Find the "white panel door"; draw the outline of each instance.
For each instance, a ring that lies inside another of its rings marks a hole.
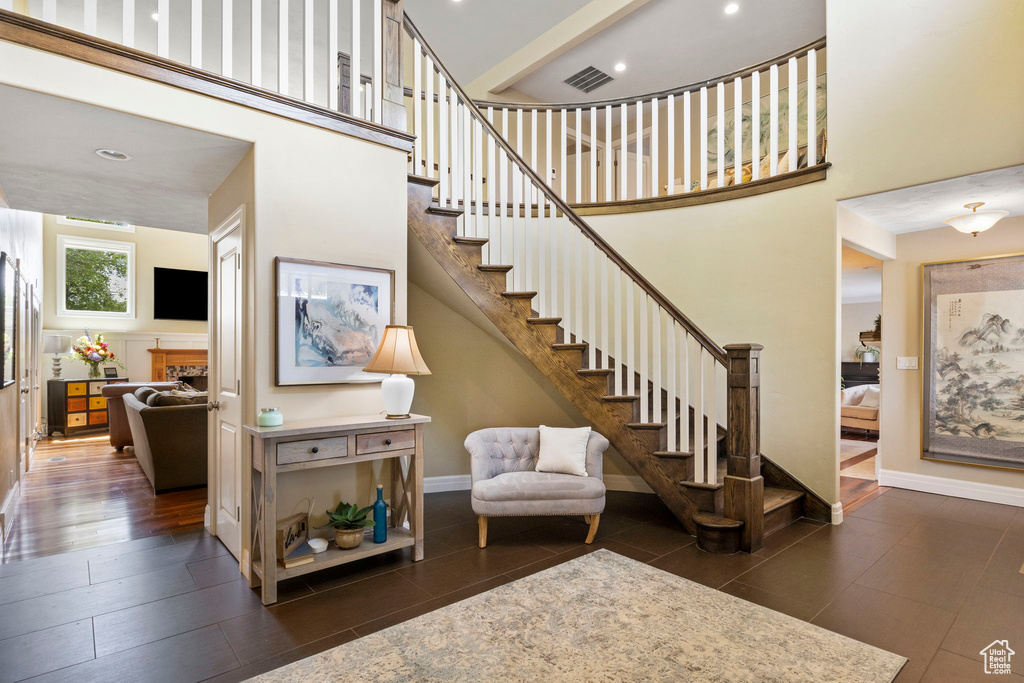
[[[214,532],[236,558],[240,558],[241,546],[242,466],[242,404],[241,397],[242,359],[241,354],[242,322],[242,261],[241,244],[242,226],[240,213],[235,215],[235,225],[225,225],[226,230],[214,232],[212,280],[213,303],[211,321],[211,342],[210,421],[209,456],[213,465],[210,485],[214,487],[215,502],[212,523]]]

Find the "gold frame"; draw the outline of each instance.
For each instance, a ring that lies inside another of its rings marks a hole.
[[[920,263],[919,294],[920,307],[919,326],[920,330],[919,339],[919,348],[922,365],[925,355],[925,304],[924,299],[925,267],[929,266],[1016,257],[1024,257],[1024,252],[997,254],[997,255],[926,262]],[[924,447],[927,424],[924,413],[926,409],[925,382],[925,376],[922,368],[919,387],[921,403],[920,417],[921,416],[919,448],[921,452],[919,458],[925,461],[1016,472],[1023,472],[1022,468],[950,460],[927,456]]]

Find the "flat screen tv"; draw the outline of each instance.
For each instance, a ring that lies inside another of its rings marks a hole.
[[[154,318],[168,320],[208,321],[208,273],[204,271],[196,271],[155,267],[154,272]]]

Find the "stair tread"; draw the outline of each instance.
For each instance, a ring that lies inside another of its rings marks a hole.
[[[764,514],[771,512],[801,499],[805,496],[805,492],[786,489],[782,489],[773,487],[765,487],[764,492]]]
[[[699,512],[693,515],[694,522],[700,526],[718,528],[739,528],[743,526],[743,522],[708,512]]]
[[[452,238],[454,242],[459,244],[476,245],[483,245],[488,242],[488,238],[481,238],[467,237],[457,236]]]
[[[661,429],[667,425],[664,423],[633,423],[627,423],[627,427],[635,429],[648,429],[652,430]]]
[[[463,209],[459,209],[448,207],[442,207],[435,205],[431,205],[425,210],[429,213],[440,215],[453,216],[460,216],[464,213]]]
[[[611,402],[630,402],[637,401],[641,398],[639,396],[631,395],[607,395],[602,397],[603,400]]]
[[[658,457],[672,459],[678,459],[693,458],[693,452],[678,451],[656,451],[652,454]]]
[[[560,323],[562,319],[558,317],[535,317],[533,318],[527,318],[527,323],[536,325],[547,324],[556,324]]]
[[[513,265],[503,265],[483,264],[477,266],[478,270],[486,272],[502,272],[507,273],[513,269]]]
[[[701,483],[689,481],[680,481],[679,484],[687,488],[691,488],[701,490],[716,491],[725,487],[722,482],[713,483]]]
[[[556,343],[552,344],[552,348],[559,350],[584,350],[587,348],[587,344],[583,342],[579,342],[571,343],[567,342],[565,343]]]
[[[590,368],[585,368],[577,371],[580,375],[598,376],[602,375],[607,376],[613,374],[614,371],[610,369]]]
[[[537,292],[533,291],[506,291],[502,292],[502,296],[507,298],[524,299],[531,299],[537,296]]]

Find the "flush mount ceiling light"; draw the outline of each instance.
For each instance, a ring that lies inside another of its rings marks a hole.
[[[969,233],[976,237],[979,233],[992,228],[996,222],[1007,216],[1009,212],[1004,210],[991,210],[978,212],[978,208],[984,205],[984,202],[973,202],[964,205],[964,208],[970,209],[971,213],[949,218],[944,222],[950,225],[960,232]]]
[[[622,72],[626,70],[626,66],[624,63],[620,62],[615,64],[614,69],[617,72]]]
[[[132,159],[131,155],[112,149],[96,149],[95,153],[102,158],[113,161],[127,161]]]
[[[725,14],[730,14],[728,15],[735,14],[739,9],[739,5],[735,3],[731,3],[726,5],[724,9]]]

